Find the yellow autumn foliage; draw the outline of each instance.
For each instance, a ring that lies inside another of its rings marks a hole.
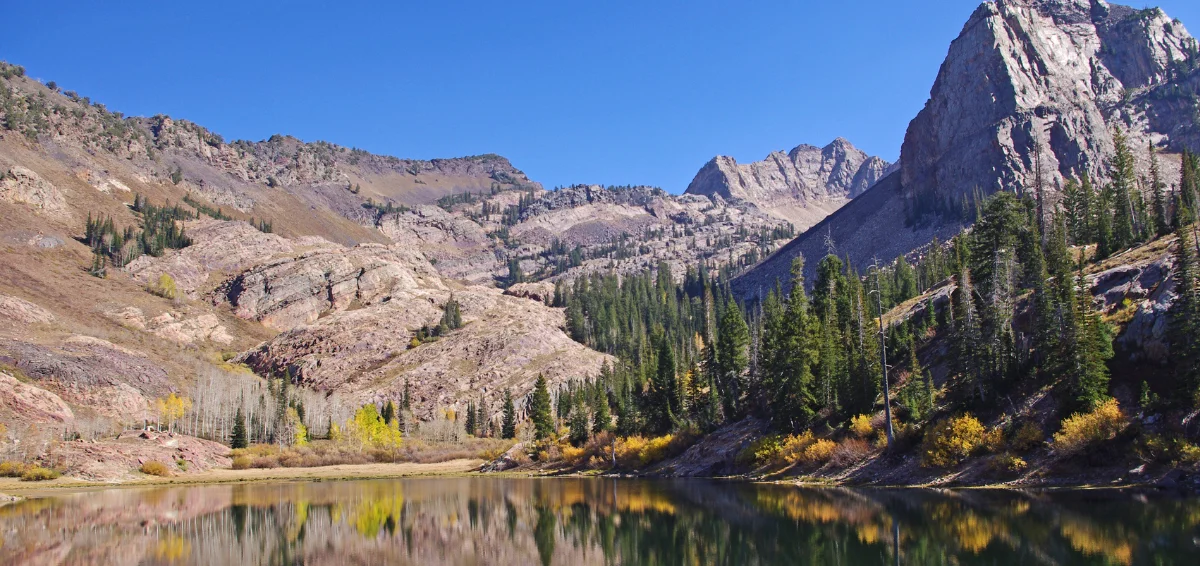
[[[959,464],[985,443],[987,432],[980,421],[969,413],[960,416],[944,419],[933,426],[926,435],[921,447],[922,464],[927,467],[949,467]]]
[[[1056,451],[1066,454],[1078,452],[1094,444],[1112,439],[1129,424],[1116,399],[1110,399],[1089,413],[1076,413],[1063,420],[1061,430],[1053,435],[1053,446]]]

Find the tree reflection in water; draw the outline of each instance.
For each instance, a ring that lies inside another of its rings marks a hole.
[[[0,564],[516,564],[568,565],[611,564],[689,565],[696,564],[1194,564],[1200,549],[1200,501],[1122,492],[1054,492],[814,489],[715,482],[583,479],[442,478],[108,490],[29,500],[0,508]]]

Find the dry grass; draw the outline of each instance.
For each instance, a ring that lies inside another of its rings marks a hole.
[[[860,438],[849,438],[840,442],[833,450],[829,457],[829,461],[834,465],[840,467],[847,467],[859,462],[868,456],[873,452],[873,448],[869,442]]]
[[[409,462],[427,464],[468,459],[491,459],[512,447],[513,441],[489,438],[469,438],[464,441],[441,443],[407,439],[395,452],[381,449],[359,449],[352,445],[325,440],[315,440],[305,446],[283,447],[266,444],[256,444],[244,449],[233,450],[230,455],[233,460],[232,466],[234,470],[285,468],[312,468],[342,465],[358,465],[380,463]]]
[[[392,464],[339,465],[317,468],[289,468],[232,470],[228,469],[215,469],[188,475],[165,478],[144,475],[122,483],[125,485],[199,485],[267,481],[297,481],[371,479],[422,476],[439,476],[467,474],[476,471],[482,462],[478,460],[456,460],[434,464],[396,463]],[[111,482],[97,482],[66,477],[34,487],[15,479],[0,479],[0,493],[47,493],[51,490],[75,490],[99,487],[111,487]]]

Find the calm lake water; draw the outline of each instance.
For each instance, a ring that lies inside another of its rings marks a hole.
[[[815,489],[719,482],[594,479],[496,479],[475,477],[234,485],[94,491],[28,500],[0,508],[0,564],[312,564],[493,564],[498,565],[691,564],[989,564],[1200,564],[1200,499],[1180,499],[1126,492],[1042,492]]]

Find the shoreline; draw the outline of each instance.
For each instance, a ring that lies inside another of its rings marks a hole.
[[[746,476],[675,478],[656,476],[619,474],[615,476],[591,473],[574,473],[558,474],[535,470],[517,470],[485,474],[477,472],[484,461],[476,459],[457,459],[439,463],[385,463],[342,465],[306,468],[259,468],[239,470],[217,469],[182,476],[164,477],[149,476],[122,481],[96,481],[65,477],[46,482],[24,482],[14,478],[0,478],[0,506],[18,502],[26,498],[111,489],[151,487],[193,487],[266,482],[314,482],[426,477],[461,477],[483,475],[499,478],[512,477],[535,478],[598,478],[615,477],[639,479],[696,479],[811,488],[961,490],[1036,490],[1040,491],[1141,489],[1159,491],[1172,491],[1172,487],[1153,482],[1124,482],[1112,484],[1081,483],[1069,484],[1048,482],[1028,483],[1003,482],[973,485],[906,484],[884,485],[846,483],[831,479],[814,481],[810,478],[776,479]]]
[[[0,478],[0,505],[5,495],[22,497],[37,496],[44,494],[119,488],[143,487],[196,486],[267,482],[360,480],[411,477],[449,477],[467,475],[477,470],[483,461],[476,459],[457,459],[452,461],[433,463],[389,463],[351,464],[304,468],[255,468],[239,470],[225,469],[214,469],[199,473],[167,477],[149,476],[122,481],[96,481],[67,477],[41,482],[25,482],[15,478]]]

